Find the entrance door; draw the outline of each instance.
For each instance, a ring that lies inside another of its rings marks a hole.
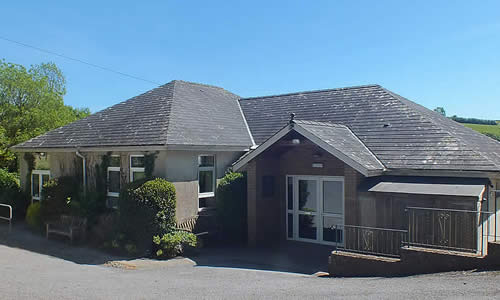
[[[301,176],[287,176],[287,238],[293,240],[305,241],[338,245],[343,243],[344,205],[344,181],[343,177]]]

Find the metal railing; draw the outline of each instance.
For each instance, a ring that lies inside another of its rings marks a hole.
[[[340,237],[339,241],[343,240],[343,245],[337,246],[337,248],[351,252],[355,252],[359,253],[395,257],[399,257],[402,245],[406,243],[407,235],[408,232],[405,230],[382,228],[351,225],[337,225],[332,227],[338,234],[343,234],[343,239]]]
[[[0,215],[0,219],[5,220],[9,222],[9,232],[11,231],[12,227],[12,206],[5,204],[0,204],[0,207],[4,207],[8,209],[8,217],[7,217]]]
[[[407,207],[408,219],[408,245],[413,246],[434,248],[464,252],[477,253],[483,255],[486,249],[485,239],[486,237],[486,244],[489,234],[489,218],[490,212],[480,211],[464,210],[416,207]]]

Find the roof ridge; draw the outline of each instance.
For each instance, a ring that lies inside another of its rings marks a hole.
[[[322,89],[306,91],[292,92],[290,93],[276,94],[265,96],[243,97],[238,100],[247,100],[263,98],[270,98],[277,97],[294,95],[303,94],[307,94],[324,92],[335,91],[344,90],[355,89],[373,87],[381,87],[380,85],[376,84],[369,84],[365,85],[361,85],[344,87],[327,89]]]
[[[443,126],[431,118],[425,115],[421,112],[411,107],[407,102],[411,102],[412,104],[420,106],[425,109],[428,109],[421,105],[412,101],[389,90],[381,86],[381,88],[384,92],[398,101],[413,112],[418,114],[421,118],[431,123],[435,126],[440,130],[441,130],[447,134],[458,142],[470,149],[467,150],[473,151],[477,155],[481,157],[490,162],[494,167],[498,165],[488,157],[479,152],[472,147],[460,137],[452,133],[450,130],[443,128]],[[483,135],[465,126],[463,127],[468,129],[475,134]],[[447,119],[450,121],[454,122],[454,121]],[[488,138],[487,136],[484,137]]]
[[[298,124],[312,124],[310,125],[316,124],[320,126],[337,127],[343,127],[348,128],[347,126],[343,124],[330,122],[319,121],[300,119],[295,119],[292,121]]]
[[[218,89],[236,96],[239,98],[241,98],[241,97],[222,87],[217,86],[208,84],[201,83],[188,81],[184,80],[174,80],[170,81],[173,82],[183,83],[200,86],[205,87]]]
[[[177,81],[173,80],[169,83],[172,83],[172,88],[169,94],[170,94],[171,101],[167,102],[168,113],[169,114],[164,116],[165,120],[165,128],[166,126],[165,133],[165,145],[167,145],[168,141],[168,134],[170,130],[170,116],[172,112],[172,108],[175,100],[175,90],[176,82]]]

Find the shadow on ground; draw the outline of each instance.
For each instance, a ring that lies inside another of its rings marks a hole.
[[[232,268],[298,273],[311,275],[320,272],[328,272],[328,259],[333,247],[297,242],[286,242],[281,244],[270,247],[262,247],[254,248],[243,246],[212,246],[202,249],[197,256],[188,257],[195,262],[198,267],[209,267]]]
[[[311,275],[320,272],[327,272],[328,257],[333,248],[327,246],[296,242],[288,242],[270,247],[262,247],[254,248],[250,247],[229,245],[223,242],[215,242],[213,246],[202,248],[196,255],[187,257],[192,260],[196,267],[207,267],[230,268],[298,273]],[[42,234],[31,231],[24,222],[12,225],[12,230],[9,234],[8,225],[0,224],[0,245],[21,249],[70,261],[78,264],[99,265],[115,261],[128,262],[132,263],[139,261],[145,265],[157,266],[170,265],[146,258],[140,259],[115,256],[96,249],[77,244],[73,245],[66,239],[54,237],[48,240]]]
[[[47,240],[41,233],[36,233],[29,229],[25,223],[12,224],[12,229],[9,233],[8,225],[0,224],[0,244],[9,247],[17,248],[66,260],[79,264],[99,265],[115,260],[124,259],[123,257],[119,257],[108,254],[99,250],[80,245],[77,243],[73,245],[66,239],[54,237],[54,239]]]

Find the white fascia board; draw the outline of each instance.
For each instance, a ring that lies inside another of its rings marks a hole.
[[[263,143],[256,148],[245,157],[240,160],[233,165],[233,169],[234,171],[238,171],[250,161],[267,149],[288,133],[294,128],[289,124],[276,133]]]

